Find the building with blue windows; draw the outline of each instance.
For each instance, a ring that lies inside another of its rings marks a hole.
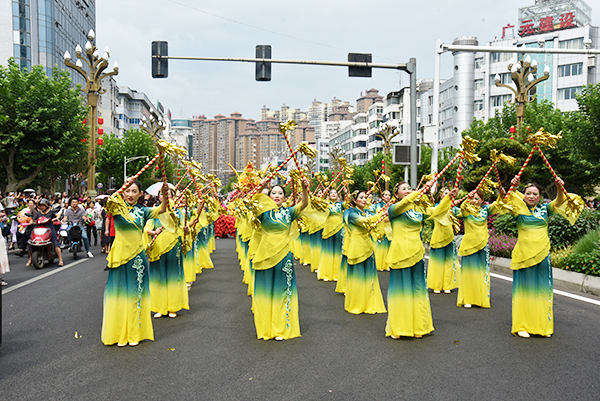
[[[65,67],[63,56],[66,50],[72,53],[78,44],[83,47],[88,40],[87,34],[96,27],[96,17],[95,0],[0,0],[0,63],[6,65],[9,58],[14,57],[21,69],[30,69],[34,65],[42,65],[45,69],[47,75],[51,76],[52,68],[56,65],[61,69],[70,71],[73,83],[84,83],[82,78],[74,71]]]

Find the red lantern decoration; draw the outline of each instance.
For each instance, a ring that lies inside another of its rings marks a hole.
[[[98,135],[102,135],[104,132],[102,127],[99,127],[98,130]]]
[[[98,138],[97,143],[99,146],[103,145],[103,140],[100,136],[100,138]]]
[[[103,117],[98,117],[98,124],[101,125],[102,125],[104,121],[103,122]]]
[[[84,126],[87,122],[87,118],[86,117],[83,121]]]
[[[510,139],[514,139],[514,137],[513,136],[516,131],[516,127],[515,126],[511,126],[509,130],[510,134],[511,134]]]
[[[81,139],[82,144],[83,143],[86,143],[88,141],[86,140],[88,139],[85,138]]]

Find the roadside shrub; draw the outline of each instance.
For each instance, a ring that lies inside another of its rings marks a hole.
[[[568,246],[562,248],[556,249],[552,249],[550,253],[552,267],[563,269],[565,268],[565,264],[567,257],[571,254],[573,246]]]
[[[573,244],[580,239],[589,231],[600,227],[600,210],[593,210],[585,208],[578,219],[572,227],[564,217],[556,215],[550,217],[548,231],[552,248],[557,249]]]
[[[430,244],[432,234],[434,225],[434,223],[432,220],[428,220],[426,219],[423,224],[422,233],[422,241],[426,244]]]
[[[502,234],[513,237],[517,237],[517,228],[516,219],[510,214],[500,214],[495,216],[493,223],[497,233]]]
[[[596,248],[590,252],[578,254],[573,252],[564,259],[564,269],[595,276],[600,276],[600,248]]]
[[[572,252],[578,254],[588,253],[592,252],[600,246],[600,229],[596,229],[590,231],[581,238],[573,247]]]

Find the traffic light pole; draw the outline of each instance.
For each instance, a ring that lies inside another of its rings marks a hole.
[[[405,71],[410,73],[408,68],[408,64],[385,64],[362,62],[349,62],[327,61],[299,60],[272,59],[262,58],[234,58],[212,57],[197,57],[175,56],[153,56],[153,58],[175,60],[188,60],[211,61],[224,61],[243,62],[260,63],[264,62],[271,63],[292,64],[315,65],[339,66],[373,68],[396,69]]]
[[[371,68],[393,69],[407,72],[410,77],[410,90],[411,94],[410,103],[410,172],[410,186],[417,187],[417,133],[416,68],[416,59],[412,58],[406,64],[390,64],[372,63],[368,61],[350,61],[346,62],[334,61],[293,60],[261,58],[204,57],[176,56],[169,56],[167,42],[153,42],[152,63],[160,66],[166,72],[168,71],[167,64],[168,60],[224,61],[233,62],[246,62],[269,67],[268,73],[257,76],[257,80],[266,82],[270,80],[270,63],[310,65],[339,66],[349,67],[349,76],[369,77]],[[349,53],[349,59],[362,60],[370,60],[370,54],[363,54]],[[271,51],[269,45],[267,49],[257,49],[257,54],[269,56]],[[165,73],[153,75],[154,78],[165,78],[169,75]],[[154,51],[160,47],[162,51]],[[261,52],[266,50],[266,54]]]

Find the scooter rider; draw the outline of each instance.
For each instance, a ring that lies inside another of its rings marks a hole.
[[[63,266],[64,262],[63,263],[62,255],[57,236],[55,228],[53,222],[57,220],[56,213],[50,209],[50,202],[46,199],[41,199],[38,204],[37,209],[33,214],[33,222],[37,221],[37,219],[43,216],[47,217],[50,221],[46,226],[50,228],[52,241],[55,246],[55,250],[59,260],[58,266]],[[29,248],[29,260],[26,266],[30,266],[32,261],[31,260],[32,254]]]
[[[79,199],[73,196],[70,200],[70,207],[65,210],[64,215],[63,222],[69,222],[69,228],[73,225],[79,225],[82,230],[81,234],[88,257],[92,259],[93,255],[90,251],[89,244],[89,240],[87,236],[85,226],[85,222],[88,218],[85,210],[79,203]],[[69,236],[69,242],[70,240],[70,234]]]

